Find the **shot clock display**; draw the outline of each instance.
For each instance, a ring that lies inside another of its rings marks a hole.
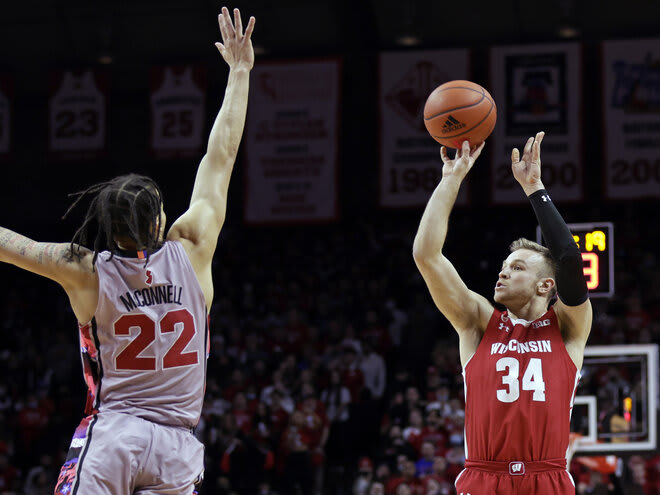
[[[568,224],[569,229],[581,252],[584,263],[584,273],[587,281],[590,297],[611,297],[614,293],[614,261],[613,226],[612,222],[597,222],[593,223],[580,223]],[[537,226],[536,236],[538,243],[543,244],[540,227]]]

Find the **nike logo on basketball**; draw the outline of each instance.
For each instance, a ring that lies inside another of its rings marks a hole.
[[[442,133],[444,134],[454,132],[463,128],[467,125],[463,123],[454,118],[452,115],[449,115],[442,128]]]

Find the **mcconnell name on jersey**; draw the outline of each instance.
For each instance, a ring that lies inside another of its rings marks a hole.
[[[132,292],[127,292],[119,296],[120,300],[124,305],[128,313],[138,307],[151,306],[157,304],[175,304],[182,305],[181,301],[182,287],[170,284],[168,285],[155,286],[136,290]]]

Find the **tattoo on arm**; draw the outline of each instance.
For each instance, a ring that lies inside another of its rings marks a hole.
[[[62,258],[62,254],[58,248],[58,245],[54,244],[48,244],[43,248],[43,253],[45,256],[45,261],[48,263],[52,262],[57,263]]]
[[[6,229],[2,229],[0,232],[2,232],[2,236],[0,236],[0,248],[5,248],[8,246],[13,246],[16,242],[16,240],[22,236],[10,230]]]
[[[66,249],[61,245],[54,243],[39,243],[8,229],[0,228],[0,249],[3,248],[13,251],[21,256],[33,258],[39,265],[48,264],[57,264],[65,257]]]
[[[25,240],[21,243],[20,247],[20,251],[21,256],[25,256],[29,251],[32,251],[32,247],[36,244],[36,242],[31,240]]]

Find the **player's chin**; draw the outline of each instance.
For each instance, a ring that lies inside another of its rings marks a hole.
[[[498,303],[503,303],[505,299],[505,296],[501,288],[495,288],[494,291],[493,300]]]

